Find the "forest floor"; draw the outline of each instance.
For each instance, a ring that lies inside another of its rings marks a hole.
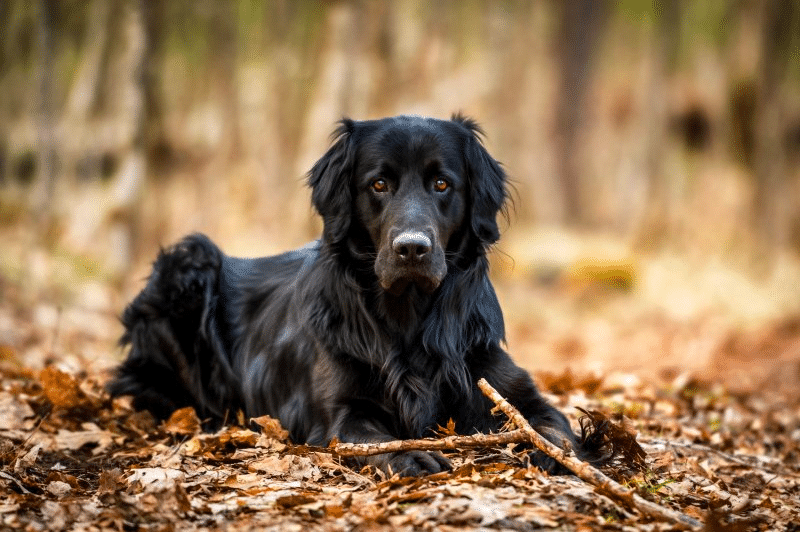
[[[52,303],[64,300],[58,292],[34,291],[0,277],[0,530],[512,530],[675,530],[680,525],[647,515],[633,505],[611,498],[575,476],[550,476],[526,464],[525,457],[514,445],[481,449],[448,450],[453,471],[420,478],[389,477],[379,472],[355,469],[329,451],[293,445],[276,426],[253,432],[252,427],[229,426],[214,434],[202,433],[193,414],[184,412],[164,424],[156,424],[148,414],[132,411],[128,399],[110,400],[102,387],[122,353],[114,344],[121,330],[116,318],[129,292],[90,281],[68,306]],[[711,530],[800,530],[800,317],[777,317],[748,330],[706,317],[682,323],[667,318],[630,320],[609,320],[601,336],[594,320],[567,311],[562,321],[576,325],[565,331],[541,316],[533,320],[536,331],[516,320],[509,323],[509,350],[523,354],[520,363],[530,369],[545,395],[568,415],[577,430],[581,409],[602,411],[634,435],[648,456],[643,470],[621,462],[604,468],[605,473],[646,499],[694,518]],[[601,355],[626,354],[627,363],[592,371],[595,343],[606,345]],[[700,351],[708,356],[693,366],[681,357]],[[514,305],[513,298],[501,290],[501,299]],[[539,367],[533,362],[538,353],[546,361]],[[564,371],[565,363],[584,370]]]

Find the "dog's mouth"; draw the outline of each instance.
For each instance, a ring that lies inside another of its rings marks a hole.
[[[413,286],[418,287],[422,292],[430,294],[434,292],[439,286],[444,276],[435,276],[425,275],[418,273],[408,273],[410,274],[391,278],[380,278],[380,284],[385,291],[394,296],[400,296]]]

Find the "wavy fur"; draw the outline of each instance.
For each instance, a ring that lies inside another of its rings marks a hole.
[[[191,405],[212,425],[222,423],[240,409],[248,417],[267,414],[278,417],[294,441],[325,445],[334,437],[342,441],[363,442],[422,437],[452,418],[459,433],[497,430],[503,422],[490,414],[490,406],[475,385],[484,376],[541,431],[558,445],[565,439],[582,455],[591,458],[592,452],[581,447],[564,416],[542,399],[528,374],[514,364],[500,345],[504,340],[503,316],[488,276],[487,250],[500,236],[495,218],[506,200],[506,177],[500,165],[485,151],[476,122],[456,114],[450,121],[405,117],[360,122],[344,119],[336,131],[333,145],[309,172],[312,202],[324,221],[323,239],[300,249],[268,258],[246,259],[228,257],[204,235],[191,235],[158,256],[146,287],[123,313],[126,331],[121,342],[131,350],[108,388],[113,395],[134,395],[134,405],[164,419],[176,408]],[[382,289],[373,265],[380,250],[413,276],[428,275],[427,256],[410,266],[385,249],[391,225],[401,223],[432,227],[433,245],[442,247],[447,273],[434,290],[426,292],[413,283],[395,295]],[[448,466],[440,454],[409,452],[365,459],[380,468],[413,474],[435,472]],[[370,191],[363,178],[376,173],[391,181],[391,196]],[[434,193],[428,188],[430,167],[453,182],[446,193]],[[534,461],[553,472],[559,470],[556,464],[537,454]],[[408,223],[402,210],[414,208],[420,213]]]

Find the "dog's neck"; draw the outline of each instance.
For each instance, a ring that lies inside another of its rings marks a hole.
[[[427,293],[418,288],[415,284],[411,283],[404,292],[398,295],[394,295],[384,290],[376,279],[369,290],[372,294],[371,300],[378,319],[385,323],[389,331],[393,331],[398,335],[415,337],[417,335],[438,295],[438,289],[432,293]],[[410,337],[407,341],[414,341]]]
[[[323,298],[334,306],[362,314],[364,318],[363,324],[370,324],[369,331],[349,331],[350,335],[363,337],[361,345],[376,347],[374,341],[379,337],[384,339],[383,345],[390,344],[401,350],[424,343],[425,350],[446,357],[463,357],[463,350],[475,343],[483,344],[501,341],[503,335],[502,316],[491,288],[484,286],[489,261],[482,252],[465,270],[456,255],[448,263],[449,270],[441,284],[433,293],[426,293],[411,285],[401,295],[393,295],[382,289],[374,272],[373,257],[368,254],[352,257],[346,246],[336,247],[323,243],[320,251],[322,258],[320,268],[334,269],[345,283],[327,286],[306,287],[310,298]],[[483,301],[497,312],[477,313],[477,316],[496,316],[498,323],[493,330],[501,336],[496,339],[486,338],[482,323],[470,323],[469,316],[475,314],[474,306]],[[435,329],[449,326],[459,330],[443,335]],[[455,345],[442,345],[443,339],[457,340]],[[340,325],[326,324],[326,328],[348,328],[345,324]],[[438,316],[442,308],[453,310],[446,316]],[[338,278],[330,276],[319,276],[320,281]],[[466,324],[472,324],[468,329],[463,329]]]

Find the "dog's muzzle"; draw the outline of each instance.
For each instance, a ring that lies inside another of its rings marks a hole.
[[[433,292],[440,284],[446,273],[446,266],[444,253],[434,236],[432,230],[428,232],[421,230],[405,230],[393,237],[390,246],[384,247],[379,253],[376,262],[376,273],[384,290],[396,295],[402,294],[413,283],[425,292]]]

